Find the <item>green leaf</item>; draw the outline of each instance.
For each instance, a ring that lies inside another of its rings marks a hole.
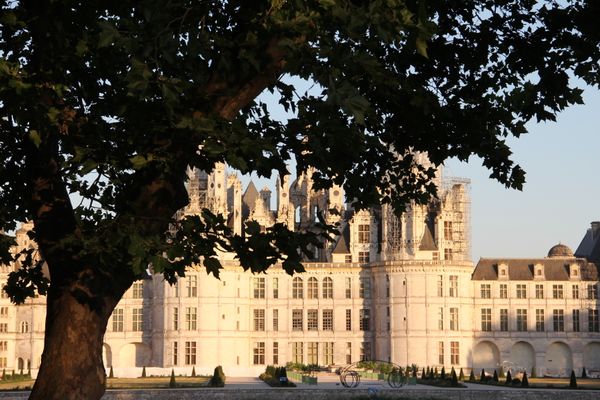
[[[421,55],[426,58],[429,58],[427,52],[428,45],[426,40],[420,36],[416,38],[416,46],[417,52]]]
[[[39,148],[41,144],[41,137],[38,131],[36,130],[30,130],[29,133],[29,138],[37,148]]]

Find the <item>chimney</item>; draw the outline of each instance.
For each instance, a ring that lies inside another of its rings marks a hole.
[[[593,221],[592,223],[591,221],[592,239],[595,239],[600,233],[600,221]]]

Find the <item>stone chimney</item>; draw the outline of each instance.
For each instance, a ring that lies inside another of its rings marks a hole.
[[[591,223],[592,239],[595,239],[599,234],[600,236],[600,221],[593,221]]]

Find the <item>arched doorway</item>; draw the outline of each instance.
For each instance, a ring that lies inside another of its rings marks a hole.
[[[17,368],[19,371],[24,369],[24,359],[20,357],[19,357],[17,361]]]
[[[591,371],[600,372],[600,342],[590,342],[584,347],[583,354],[583,365],[589,373]]]
[[[554,342],[547,349],[545,357],[545,366],[546,374],[552,376],[569,376],[573,368],[572,352],[569,346],[562,342]]]
[[[491,342],[487,341],[482,341],[476,345],[473,351],[473,368],[476,370],[486,369],[487,370],[492,370],[497,369],[500,363],[500,353],[496,345]]]
[[[104,342],[103,346],[102,357],[103,363],[105,368],[108,368],[112,366],[112,352],[110,346]]]
[[[532,368],[535,367],[535,352],[531,344],[527,342],[521,341],[514,344],[511,349],[510,354],[510,363],[509,368],[513,370],[513,372],[521,372],[526,371],[530,373]]]

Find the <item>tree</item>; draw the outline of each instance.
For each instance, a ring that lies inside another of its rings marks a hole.
[[[176,380],[174,370],[173,368],[172,371],[170,378],[169,384],[169,388],[175,388],[176,386]]]
[[[529,387],[529,383],[527,373],[527,371],[524,371],[521,383],[521,387]]]
[[[0,262],[18,264],[5,289],[16,303],[36,294],[47,295],[46,332],[42,362],[31,399],[97,399],[102,396],[106,377],[101,355],[103,335],[112,310],[132,283],[152,271],[174,282],[192,262],[218,277],[217,249],[235,252],[243,268],[259,273],[278,263],[289,273],[302,272],[302,251],[320,244],[333,231],[325,226],[321,232],[291,232],[280,223],[263,232],[250,222],[242,235],[233,234],[223,217],[205,210],[202,215],[176,219],[176,212],[189,202],[185,187],[188,167],[209,171],[221,161],[243,172],[269,176],[274,170],[287,175],[286,162],[294,158],[297,174],[312,170],[316,190],[341,185],[358,208],[380,202],[392,204],[399,213],[410,200],[422,202],[435,192],[434,169],[450,156],[465,160],[472,154],[480,156],[493,177],[509,187],[522,188],[524,171],[511,160],[505,136],[525,134],[528,120],[552,120],[558,112],[582,99],[568,73],[598,85],[598,2],[574,0],[535,7],[517,0],[370,2],[333,0],[244,2],[238,1],[106,1],[33,3],[25,0],[4,0],[0,14],[0,233]],[[32,238],[38,245],[13,255],[11,233],[19,221],[33,220]],[[294,114],[285,124],[272,117],[272,109],[257,96],[266,91],[275,92],[282,107]],[[303,93],[294,88],[299,78],[315,82],[314,90]],[[421,163],[413,152],[426,152],[433,165]]]
[[[507,384],[507,385],[512,383],[512,377],[511,372],[512,371],[508,370],[506,376],[505,384]]]
[[[465,380],[465,376],[462,368],[461,366],[458,378],[460,381],[464,381]]]
[[[582,370],[581,378],[583,379],[587,379],[587,372],[585,366],[584,366]]]
[[[574,371],[573,369],[570,376],[570,380],[569,387],[573,389],[577,388],[577,379]]]
[[[471,382],[475,382],[475,378],[474,371],[472,368],[469,376],[469,381]]]
[[[494,373],[492,379],[494,382],[498,382],[499,379],[498,376],[497,370],[494,370]]]

